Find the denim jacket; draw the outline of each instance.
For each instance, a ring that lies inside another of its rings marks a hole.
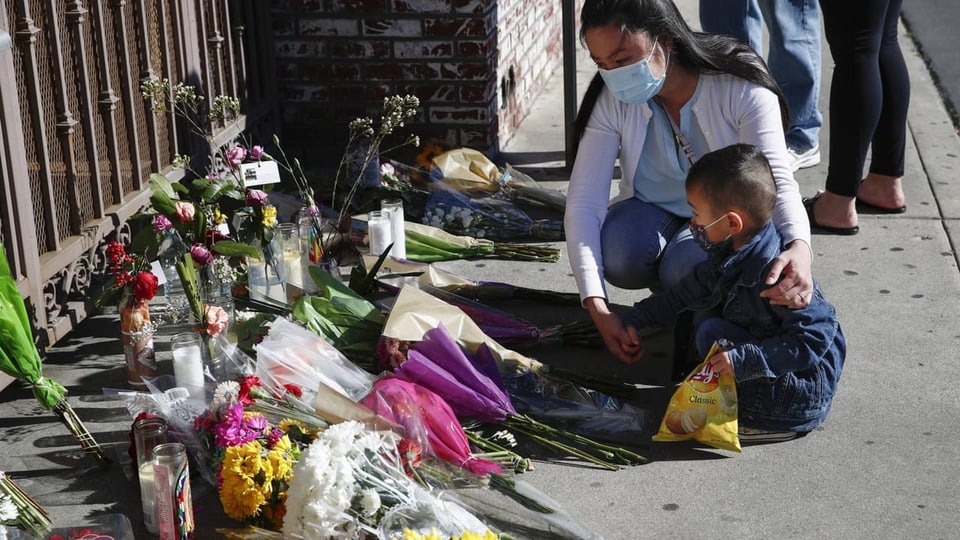
[[[687,309],[722,318],[741,327],[752,337],[748,340],[734,343],[727,351],[736,374],[740,423],[760,429],[808,431],[825,421],[841,373],[846,351],[846,344],[833,306],[824,299],[819,285],[814,281],[814,292],[807,306],[798,310],[772,304],[759,293],[767,287],[764,279],[771,263],[783,250],[781,238],[772,224],[768,224],[737,252],[722,254],[701,263],[683,281],[669,290],[638,302],[624,318],[624,322],[639,327],[672,325],[679,311]]]

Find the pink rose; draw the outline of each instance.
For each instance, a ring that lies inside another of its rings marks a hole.
[[[189,202],[177,201],[175,205],[176,214],[180,223],[186,223],[193,220],[195,215],[195,208],[193,204]]]
[[[224,164],[231,169],[236,169],[243,161],[246,157],[246,150],[242,147],[237,146],[226,151],[224,155]]]
[[[227,330],[229,319],[228,313],[222,307],[206,305],[204,314],[205,330],[209,336],[214,337]]]
[[[254,160],[260,160],[263,155],[263,147],[259,145],[256,145],[251,148],[249,153],[249,157]]]
[[[199,265],[204,266],[210,263],[213,259],[213,255],[203,243],[194,243],[190,249],[190,253],[194,261]]]
[[[261,190],[253,189],[249,189],[246,194],[246,204],[250,206],[257,207],[262,207],[266,205],[268,200],[268,194]]]
[[[153,223],[153,227],[155,231],[160,232],[164,232],[172,229],[173,225],[171,221],[167,217],[162,214],[158,214],[154,216]]]

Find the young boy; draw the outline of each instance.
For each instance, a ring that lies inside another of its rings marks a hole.
[[[732,371],[737,385],[739,408],[738,414],[741,442],[771,442],[791,439],[820,425],[827,417],[845,357],[846,345],[833,306],[824,300],[820,287],[815,281],[809,306],[797,310],[772,304],[760,296],[769,265],[783,249],[782,241],[771,221],[777,192],[769,162],[757,147],[739,143],[708,153],[692,166],[686,180],[687,199],[693,213],[689,226],[694,238],[707,253],[707,260],[699,264],[688,278],[668,290],[638,302],[622,319],[629,333],[647,326],[669,326],[681,310],[694,310],[696,345],[702,359],[715,341],[723,340],[725,350],[708,359],[714,372]]]

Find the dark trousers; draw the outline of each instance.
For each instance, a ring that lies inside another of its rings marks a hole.
[[[826,190],[838,195],[852,197],[857,195],[869,146],[871,150],[870,173],[896,177],[903,176],[906,138],[906,124],[910,90],[909,78],[897,37],[902,0],[863,0],[851,4],[846,0],[820,0],[825,33],[835,65],[830,90],[829,106],[830,122],[829,161]]]

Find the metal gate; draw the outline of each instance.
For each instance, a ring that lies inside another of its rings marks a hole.
[[[147,177],[157,171],[177,179],[170,165],[174,154],[194,155],[201,150],[172,115],[154,116],[139,92],[140,82],[146,78],[158,77],[194,85],[209,103],[217,94],[239,98],[243,114],[234,124],[210,126],[218,140],[226,141],[247,130],[272,132],[276,118],[269,2],[250,0],[0,0],[0,202],[0,232],[18,285],[32,313],[41,347],[56,341],[87,315],[92,280],[104,273],[103,246],[107,240],[128,236],[127,219],[148,204]]]

